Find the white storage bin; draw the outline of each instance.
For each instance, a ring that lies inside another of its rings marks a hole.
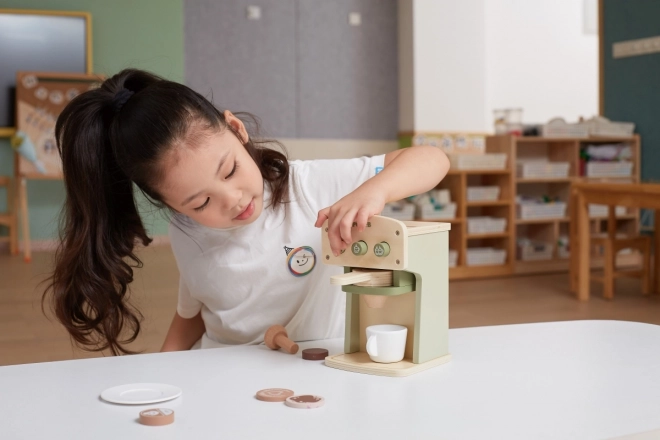
[[[530,261],[549,260],[553,258],[553,251],[554,247],[552,243],[541,242],[539,241],[533,241],[525,239],[517,241],[517,259],[524,261]]]
[[[584,123],[588,128],[589,135],[596,137],[600,136],[603,137],[628,137],[632,136],[634,132],[635,124],[630,122],[616,122],[600,116],[597,116],[593,118],[584,122]]]
[[[505,263],[507,254],[506,250],[502,250],[488,247],[486,248],[468,248],[466,255],[466,264],[469,266],[496,265],[501,265]]]
[[[467,218],[467,226],[468,234],[478,234],[499,233],[503,233],[507,226],[507,218],[500,218],[485,216],[481,216],[479,217],[471,217]]]
[[[541,203],[529,202],[525,202],[517,204],[517,217],[524,220],[531,219],[556,218],[562,218],[566,216],[567,203],[563,202]]]
[[[421,220],[432,220],[453,219],[456,217],[456,213],[457,207],[455,203],[448,203],[448,204],[437,206],[439,205],[427,204],[418,204],[416,207],[416,217]]]
[[[392,218],[403,221],[409,221],[414,220],[415,216],[415,205],[411,203],[387,203],[384,208],[380,215]]]
[[[467,187],[467,201],[494,201],[499,199],[500,191],[500,186],[475,186],[473,187]]]
[[[541,132],[543,137],[556,138],[586,138],[589,134],[588,126],[584,123],[568,123],[562,118],[554,118],[546,124],[542,126]]]
[[[458,254],[457,250],[449,249],[448,254],[449,258],[448,259],[448,266],[451,267],[456,267],[457,265]]]
[[[609,213],[609,207],[606,205],[591,204],[588,206],[589,216],[592,217],[608,217]],[[626,207],[622,206],[615,206],[615,214],[617,217],[626,215],[627,211]]]
[[[628,161],[612,162],[593,162],[586,162],[586,177],[628,177],[632,176],[633,163]]]
[[[517,163],[517,176],[523,178],[567,178],[570,166],[569,162],[529,161],[522,161]]]
[[[463,170],[478,169],[476,170],[487,169],[506,169],[507,154],[498,154],[467,155],[455,154],[447,154],[450,161],[451,168],[456,169]]]

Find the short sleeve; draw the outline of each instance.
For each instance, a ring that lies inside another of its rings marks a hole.
[[[181,275],[179,285],[179,292],[178,296],[177,313],[183,318],[189,319],[194,317],[200,312],[202,307],[202,303],[191,296],[190,292],[187,287],[183,277]]]
[[[292,161],[293,174],[296,190],[305,200],[315,215],[320,210],[333,204],[346,195],[353,191],[362,184],[382,170],[384,166],[384,155],[369,157],[363,157],[351,159],[339,159],[304,161]]]

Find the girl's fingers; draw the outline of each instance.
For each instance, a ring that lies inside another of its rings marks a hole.
[[[357,213],[356,218],[355,216],[355,221],[357,224],[357,230],[360,232],[364,231],[365,228],[369,218],[370,217],[368,211],[364,209],[360,209]]]
[[[345,249],[346,245],[350,245],[352,242],[352,229],[356,214],[357,210],[353,209],[344,214],[339,223],[339,230],[341,241],[343,242],[341,250]]]
[[[318,213],[317,219],[314,226],[318,228],[322,226],[325,221],[329,218],[329,213],[330,207],[320,210]]]

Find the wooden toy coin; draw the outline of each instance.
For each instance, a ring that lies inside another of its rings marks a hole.
[[[168,425],[174,422],[174,411],[170,409],[162,408],[157,408],[153,409],[149,409],[139,412],[139,420],[141,424],[151,426],[159,426]]]
[[[317,408],[323,406],[325,401],[324,397],[313,395],[298,395],[289,397],[285,400],[285,404],[290,407],[295,408],[306,409]]]
[[[302,351],[302,359],[309,360],[324,360],[328,355],[328,350],[321,348],[309,348]]]
[[[257,392],[256,397],[259,400],[269,402],[283,402],[288,398],[294,395],[294,392],[291,390],[279,388],[274,388],[270,389],[264,389]]]

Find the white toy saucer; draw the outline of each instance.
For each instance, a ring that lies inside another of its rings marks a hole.
[[[136,383],[122,385],[106,389],[101,394],[101,398],[106,401],[111,403],[131,405],[148,404],[156,403],[170,400],[181,396],[182,390],[178,387],[166,384],[156,383]]]

